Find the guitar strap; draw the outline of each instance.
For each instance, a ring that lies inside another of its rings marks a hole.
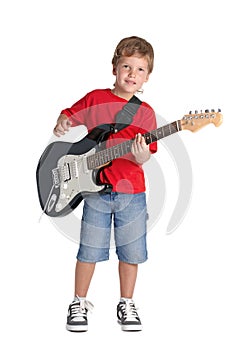
[[[116,122],[114,126],[114,133],[116,133],[123,129],[132,123],[133,118],[136,113],[142,102],[139,98],[134,95],[133,96],[116,115]]]
[[[116,115],[115,119],[115,123],[109,124],[103,124],[99,125],[95,128],[93,130],[88,136],[88,138],[94,140],[98,144],[104,141],[108,138],[110,134],[116,133],[125,128],[131,124],[134,116],[136,113],[142,102],[141,100],[134,95],[133,96]]]

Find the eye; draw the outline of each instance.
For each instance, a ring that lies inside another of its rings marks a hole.
[[[143,68],[139,68],[139,71],[144,72],[144,69]]]

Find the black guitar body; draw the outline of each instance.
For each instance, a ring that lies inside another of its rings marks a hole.
[[[94,192],[110,192],[112,187],[110,184],[104,184],[100,183],[99,176],[100,172],[104,167],[89,171],[85,165],[86,155],[95,154],[102,147],[104,142],[112,131],[111,125],[104,124],[95,128],[79,142],[73,143],[60,141],[54,142],[48,145],[41,156],[37,166],[36,175],[38,194],[41,207],[46,214],[53,217],[66,215],[74,209],[82,200],[84,196]],[[68,170],[69,174],[68,179],[61,176],[61,168]],[[75,173],[76,177],[72,179],[72,172],[71,163],[75,164]]]

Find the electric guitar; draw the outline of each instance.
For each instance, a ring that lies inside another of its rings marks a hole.
[[[112,188],[111,184],[100,183],[99,175],[105,166],[108,166],[111,161],[131,152],[131,149],[134,138],[108,148],[103,149],[102,142],[108,138],[109,134],[100,126],[95,128],[80,141],[75,143],[60,141],[51,143],[47,146],[40,159],[37,167],[36,174],[38,193],[40,204],[44,213],[51,217],[62,216],[66,215],[76,208],[85,196],[95,193],[110,192]],[[143,135],[147,144],[152,143],[182,130],[189,130],[194,132],[211,123],[218,127],[222,122],[223,117],[220,110],[216,112],[207,110],[203,113],[191,112],[181,119],[161,127],[155,130],[148,132]]]

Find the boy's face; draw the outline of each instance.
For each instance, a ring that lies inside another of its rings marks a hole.
[[[149,78],[148,66],[148,62],[146,57],[141,57],[137,55],[134,55],[129,57],[123,56],[120,58],[116,67],[113,67],[113,73],[116,77],[115,88],[122,96],[130,96],[142,88],[143,83],[147,82]]]

